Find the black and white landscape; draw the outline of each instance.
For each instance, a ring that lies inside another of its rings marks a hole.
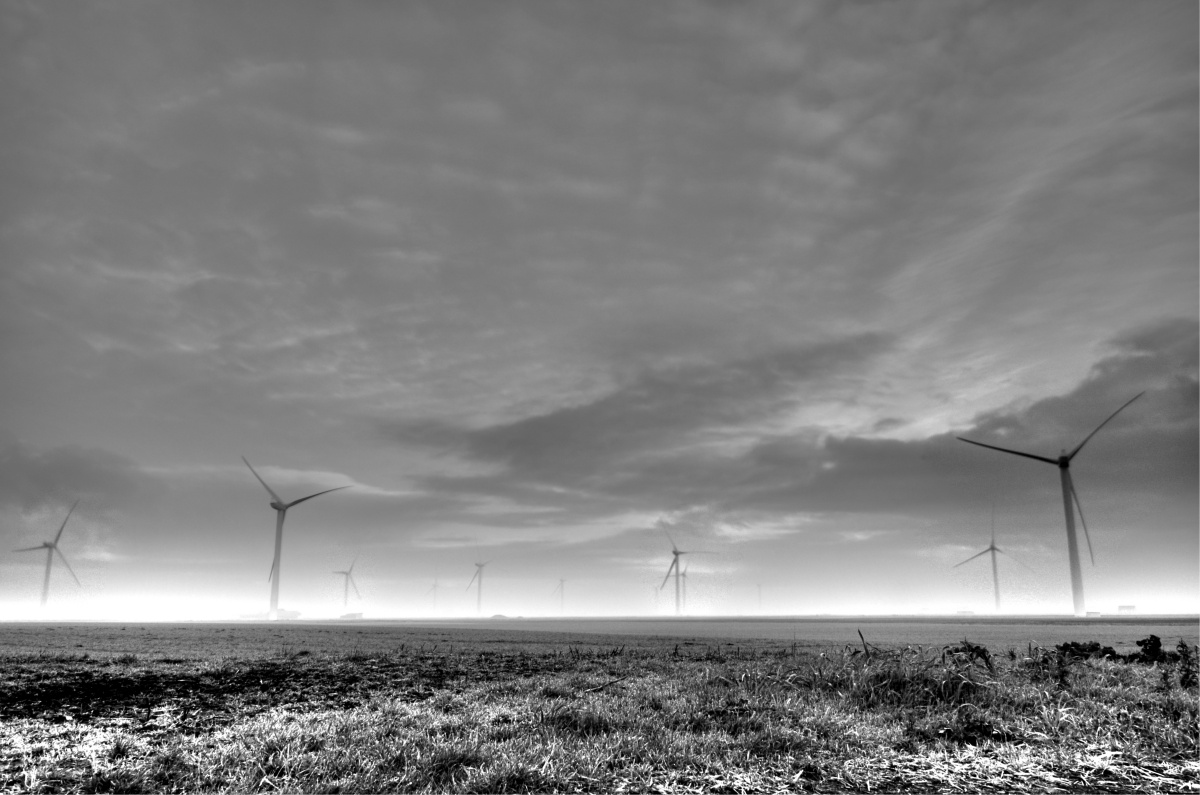
[[[1193,4],[764,3],[3,3],[0,349],[0,617],[5,619],[220,620],[249,616],[674,615],[677,570],[681,615],[994,613],[998,581],[1006,614],[1197,612],[1197,11]],[[957,437],[1055,462],[1134,396],[1072,462],[1073,492],[1051,467],[959,442]],[[264,503],[338,489],[292,510],[279,536]],[[988,545],[994,511],[999,567],[954,565]],[[44,550],[77,499],[53,559],[43,608]],[[690,554],[661,589],[675,547]]]
[[[280,791],[348,792],[1195,791],[1200,592],[1200,157],[1200,11],[1194,1],[842,2],[644,0],[327,0],[0,2],[0,790],[37,792]]]

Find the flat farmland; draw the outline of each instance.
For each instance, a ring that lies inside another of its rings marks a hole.
[[[383,654],[403,646],[504,648],[548,649],[576,646],[625,647],[648,650],[673,649],[676,645],[724,646],[763,650],[786,648],[821,650],[860,645],[859,631],[871,645],[940,647],[968,640],[997,652],[1036,646],[1051,647],[1064,642],[1097,642],[1124,654],[1137,651],[1136,642],[1152,634],[1172,643],[1182,639],[1192,645],[1200,641],[1200,623],[1195,616],[1067,618],[953,617],[840,618],[514,619],[438,621],[310,621],[202,623],[14,623],[0,624],[0,655],[70,654],[100,656],[134,654],[141,656],[198,659],[275,656],[285,652],[305,651],[316,654]]]
[[[1196,619],[1173,617],[1043,619],[955,617],[938,619],[663,619],[311,622],[182,624],[8,624],[0,626],[0,792],[725,792],[806,791],[1200,792]],[[1136,643],[1154,634],[1162,645]]]

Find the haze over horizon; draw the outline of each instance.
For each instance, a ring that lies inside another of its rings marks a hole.
[[[474,616],[473,563],[487,561],[482,614],[558,616],[561,578],[568,615],[670,615],[670,543],[715,554],[688,557],[690,614],[988,614],[993,588],[987,558],[951,568],[989,545],[993,505],[997,545],[1030,568],[999,562],[1005,612],[1069,614],[1072,605],[1058,473],[1051,466],[962,444],[956,435],[1053,458],[1076,444],[1127,399],[1146,393],[1092,439],[1071,466],[1096,558],[1082,557],[1088,611],[1200,613],[1200,240],[1197,6],[1193,3],[780,3],[320,2],[39,4],[0,0],[0,373],[0,619],[217,619],[267,611],[275,515],[242,455],[285,500],[349,485],[287,511],[280,604],[307,619],[360,611],[371,617],[430,615],[435,577],[439,615]],[[38,607],[44,555],[10,551],[49,541],[78,498],[60,545],[82,585],[55,564],[47,608]],[[361,598],[343,608],[343,571],[353,560]]]

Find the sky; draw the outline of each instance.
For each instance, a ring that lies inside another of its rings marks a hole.
[[[304,616],[475,616],[474,563],[484,563],[483,615],[671,615],[674,585],[661,589],[674,542],[686,555],[688,614],[919,614],[993,610],[988,558],[954,567],[996,539],[1004,611],[1069,614],[1071,595],[1059,475],[1051,465],[958,442],[959,436],[1052,458],[1076,445],[1123,403],[1144,392],[1085,446],[1071,466],[1095,559],[1082,562],[1088,611],[1200,612],[1198,481],[1200,302],[1197,4],[1188,2],[634,2],[98,2],[81,5],[0,2],[0,619],[221,619],[267,612],[275,520],[269,497],[241,457],[287,500],[346,485],[288,511],[281,554],[281,606]],[[59,543],[80,584],[56,561],[46,608],[39,607],[44,554],[9,551],[50,541],[77,500]],[[344,606],[338,574],[352,563],[360,594]]]

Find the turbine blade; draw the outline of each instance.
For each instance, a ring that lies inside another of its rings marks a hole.
[[[975,445],[1028,458],[1045,462],[1057,465],[1057,460],[1029,453],[1009,449],[987,444],[974,441],[960,437],[955,437],[960,440]]]
[[[669,532],[664,529],[663,531],[667,536],[672,546],[673,551],[678,551],[675,543]]]
[[[54,540],[54,544],[57,544],[64,530],[68,520],[79,502],[78,498],[73,504],[57,533]]]
[[[1128,401],[1114,412],[1106,419],[1094,430],[1075,448],[1067,455],[1068,460],[1072,459],[1094,435],[1110,421],[1129,405],[1146,393],[1143,391]]]
[[[1095,564],[1094,555],[1086,522],[1081,504],[1074,486],[1073,482],[1068,469],[1067,474],[1067,478],[1071,493],[1073,497],[1080,516],[1080,520],[1085,533],[1085,539],[1088,545],[1089,554],[1093,567]]]
[[[82,585],[66,558],[56,546],[54,550],[62,561],[78,585],[81,587]]]
[[[469,591],[471,586],[479,575],[480,567],[477,567],[476,571],[465,590]]]
[[[274,558],[268,577],[268,582],[272,581],[275,577],[276,571],[278,564],[278,559]]]
[[[271,488],[258,474],[243,455],[242,459],[250,469],[256,478],[264,487],[276,502],[283,504],[283,500]]]
[[[349,486],[337,486],[337,489],[326,489],[323,491],[318,491],[317,494],[311,494],[306,497],[302,497],[287,504],[283,507],[284,511],[293,506],[299,506],[300,503],[306,501],[324,494],[329,494],[330,491],[340,491],[343,489],[349,489]]]
[[[1004,551],[998,548],[995,551],[1009,558],[1026,569],[1032,572],[1034,571],[1032,568],[1019,559]]]
[[[27,548],[22,548],[13,550],[14,552],[37,551],[42,550],[46,548],[44,544],[38,546]]]
[[[659,591],[665,586],[670,577],[673,570],[676,569],[678,562],[678,557],[675,557],[670,565],[662,583],[659,587]]]
[[[350,486],[342,486],[318,492],[296,500],[285,505],[285,510],[290,508],[298,504],[324,494],[343,489],[350,488]]]
[[[349,581],[355,593],[357,598],[362,599],[361,595],[354,579],[353,576],[348,574]]]
[[[957,564],[955,564],[955,568],[963,565],[968,562],[988,553],[992,550],[990,548],[982,551]]]

